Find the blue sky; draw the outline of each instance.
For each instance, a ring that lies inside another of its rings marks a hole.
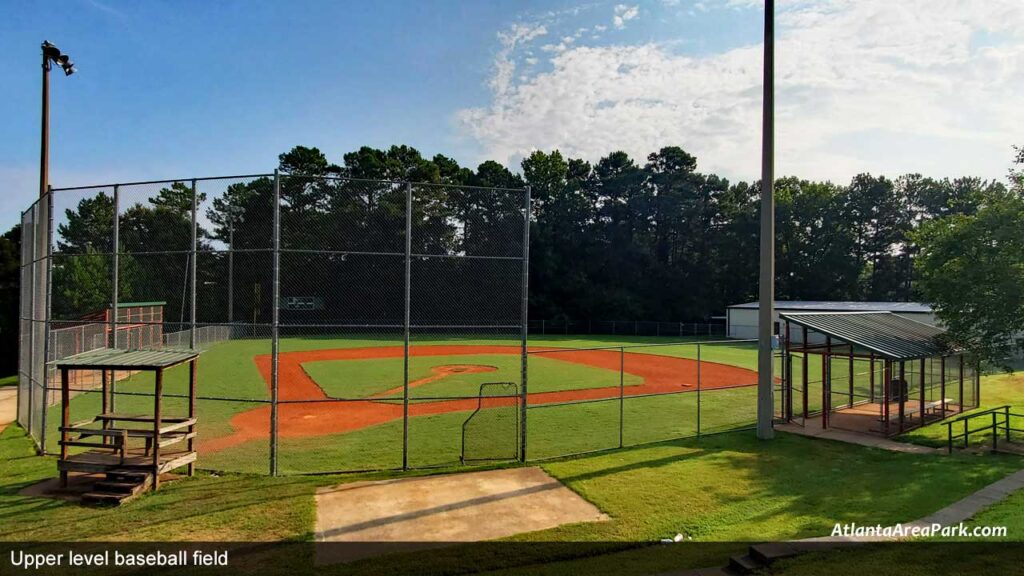
[[[490,157],[514,167],[529,150],[557,148],[591,160],[619,148],[639,158],[660,146],[675,143],[697,154],[703,169],[746,180],[757,176],[761,7],[755,0],[653,0],[646,2],[327,2],[116,2],[112,0],[67,0],[48,3],[8,2],[0,27],[0,71],[5,135],[0,141],[0,175],[11,192],[0,199],[4,227],[33,199],[38,176],[39,43],[46,38],[72,55],[80,70],[73,78],[52,77],[52,183],[57,186],[183,176],[246,173],[274,168],[277,154],[297,144],[319,146],[333,160],[361,145],[412,144],[426,154],[445,153],[470,166]],[[1002,177],[1009,165],[1012,126],[1024,125],[1014,94],[1021,93],[1024,64],[1024,13],[1015,0],[954,4],[936,10],[927,0],[907,0],[897,11],[881,0],[779,0],[779,168],[782,173],[844,181],[859,171]]]

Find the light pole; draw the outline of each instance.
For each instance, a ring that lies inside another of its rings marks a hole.
[[[61,53],[60,49],[45,40],[41,45],[42,51],[42,107],[41,140],[40,187],[40,198],[46,194],[48,187],[49,126],[49,73],[52,63],[58,64],[63,70],[66,76],[72,75],[76,70],[69,56]]]
[[[766,0],[764,22],[763,93],[762,156],[759,295],[757,437],[761,439],[773,438],[773,353],[772,344],[774,329],[774,166],[774,0]]]

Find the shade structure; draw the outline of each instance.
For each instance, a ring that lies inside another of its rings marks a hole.
[[[788,313],[779,315],[785,320],[823,335],[837,339],[872,352],[879,357],[891,360],[909,360],[939,356],[949,352],[942,343],[942,337],[947,333],[944,329],[888,312],[832,312],[828,313]]]

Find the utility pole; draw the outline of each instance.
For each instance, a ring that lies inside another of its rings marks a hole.
[[[48,190],[49,140],[49,72],[51,68],[51,63],[58,63],[68,77],[76,71],[73,63],[68,55],[64,54],[55,46],[46,41],[41,44],[42,52],[42,92],[41,96],[42,104],[41,131],[40,187],[39,194],[43,198]]]
[[[757,435],[758,439],[770,439],[774,437],[773,422],[773,354],[772,345],[774,326],[774,152],[774,0],[766,0],[764,21],[763,93],[762,158],[760,244],[759,316],[758,339],[758,376]]]

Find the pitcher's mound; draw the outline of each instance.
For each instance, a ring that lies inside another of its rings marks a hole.
[[[373,482],[360,482],[319,489],[317,495],[316,541],[326,544],[317,547],[317,564],[324,564],[347,561],[374,555],[505,537],[519,533],[546,529],[569,523],[608,520],[606,515],[538,467],[530,467]]]

